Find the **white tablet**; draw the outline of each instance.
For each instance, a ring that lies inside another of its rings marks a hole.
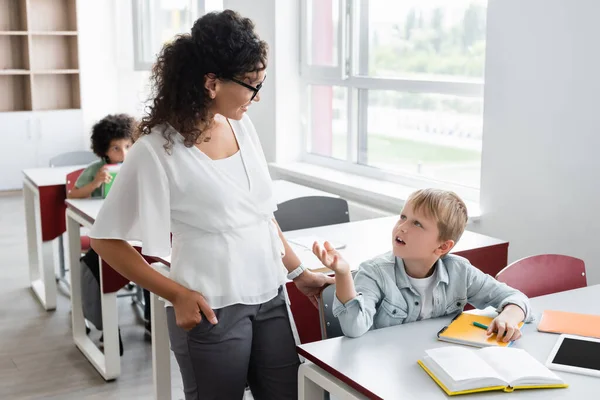
[[[548,368],[562,371],[600,377],[600,339],[578,336],[575,335],[561,334],[548,358],[546,365]]]

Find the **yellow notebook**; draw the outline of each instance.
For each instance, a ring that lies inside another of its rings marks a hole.
[[[506,342],[498,341],[495,334],[488,336],[486,330],[473,325],[474,321],[489,327],[494,318],[468,313],[461,313],[454,318],[449,325],[441,329],[437,335],[439,340],[457,344],[461,344],[478,347],[485,347],[492,346],[507,347],[511,346],[513,342]],[[520,322],[519,327],[524,325]]]
[[[448,396],[496,390],[508,392],[519,389],[565,388],[569,386],[558,376],[524,350],[515,348],[489,347],[475,350],[457,346],[449,346],[434,349],[426,350],[425,355],[418,363],[440,387]]]

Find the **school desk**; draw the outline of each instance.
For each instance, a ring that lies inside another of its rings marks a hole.
[[[66,175],[85,166],[79,166],[36,168],[23,170],[23,192],[26,223],[27,245],[29,260],[29,271],[31,288],[45,309],[53,311],[56,307],[56,296],[57,292],[55,268],[58,264],[61,244],[60,238],[65,231],[65,221]]]
[[[298,352],[307,360],[299,368],[299,400],[322,400],[324,389],[339,399],[447,399],[448,397],[417,363],[427,349],[450,345],[437,340],[436,333],[450,321],[451,317],[442,317],[371,331],[356,339],[340,337],[298,346]],[[565,389],[517,390],[511,393],[493,392],[474,393],[464,397],[469,400],[482,399],[596,399],[600,390],[600,378],[557,371],[553,371],[571,385]],[[548,309],[595,314],[599,314],[600,294],[600,284],[579,289],[533,298],[530,303],[538,320],[543,309]],[[558,338],[556,334],[538,332],[535,322],[522,327],[523,337],[514,343],[513,347],[523,349],[544,364]]]

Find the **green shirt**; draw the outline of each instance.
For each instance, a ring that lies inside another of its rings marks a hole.
[[[81,188],[91,183],[94,179],[97,173],[106,163],[103,159],[99,161],[95,162],[86,167],[77,180],[75,184],[75,188]],[[91,193],[91,197],[102,197],[102,187],[100,186]]]

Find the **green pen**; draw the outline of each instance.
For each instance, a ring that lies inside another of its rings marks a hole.
[[[476,327],[481,328],[487,330],[489,327],[487,325],[479,323],[480,322],[473,322],[472,324]]]
[[[486,325],[475,321],[475,322],[471,323],[476,327],[487,330],[488,328],[488,326]],[[506,331],[505,331],[503,336],[507,335],[506,334]]]

